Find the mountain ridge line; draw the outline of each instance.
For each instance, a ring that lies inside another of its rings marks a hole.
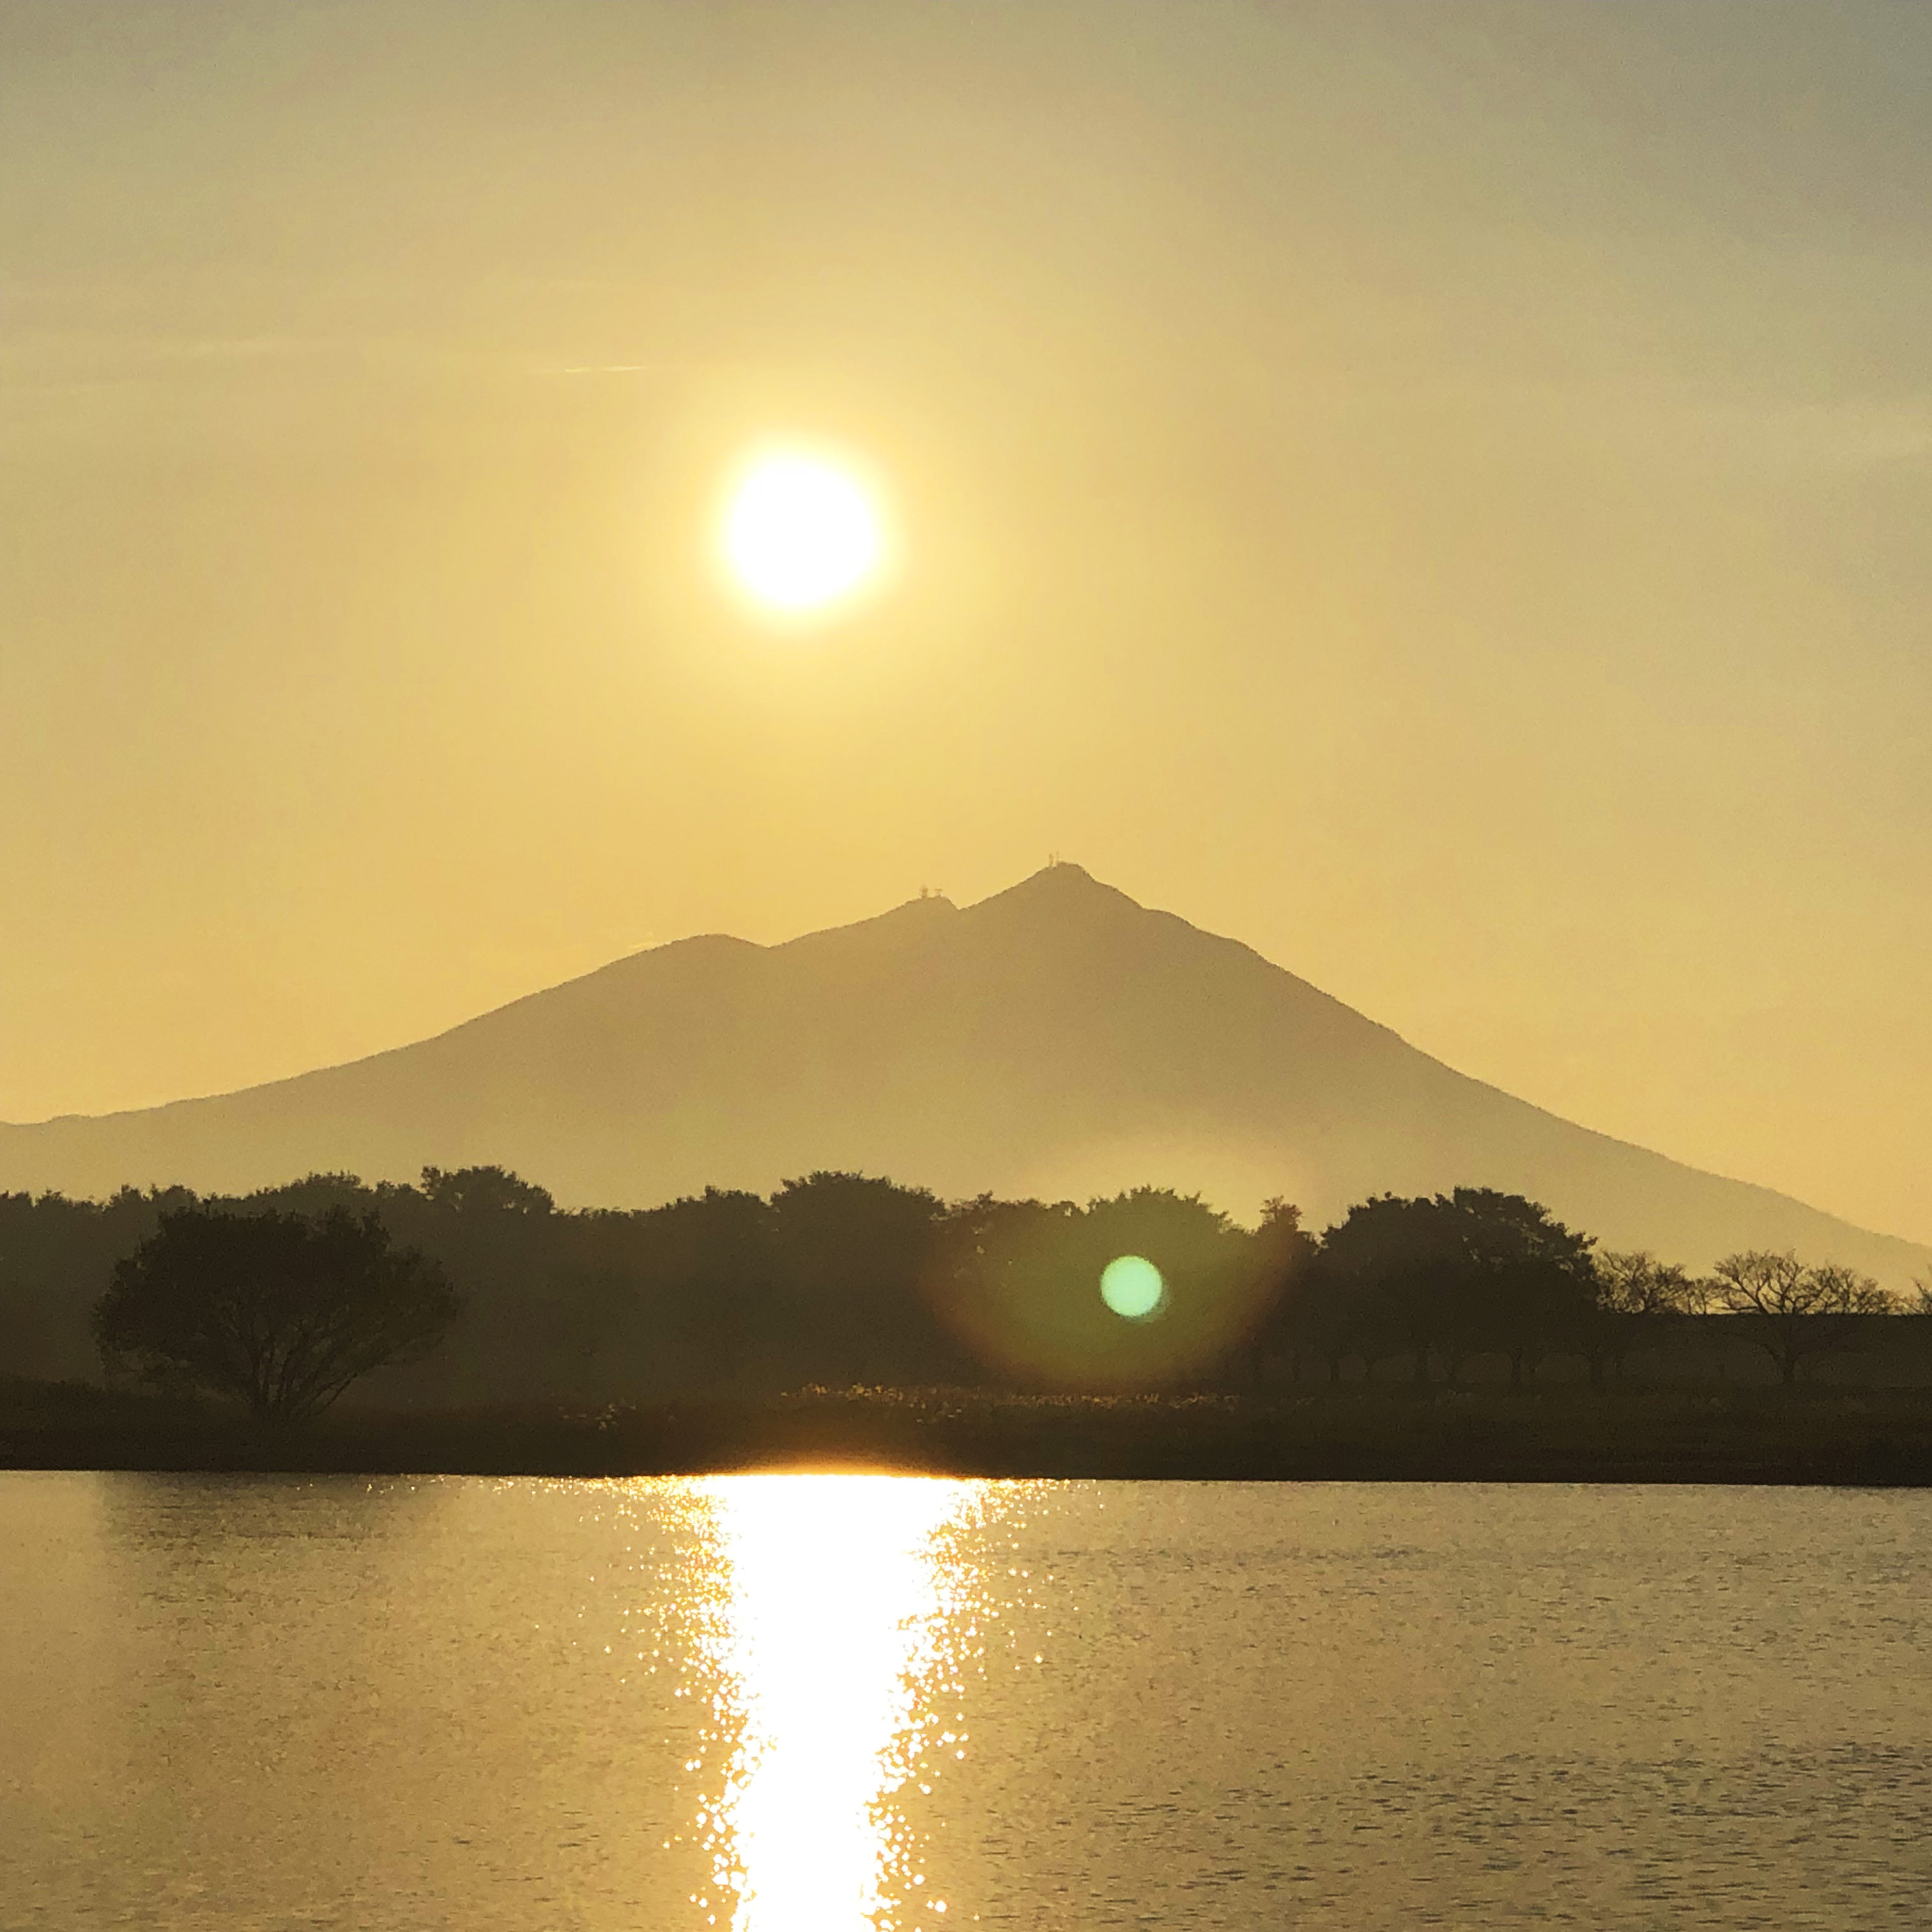
[[[1797,1246],[1864,1268],[1898,1286],[1932,1260],[1932,1247],[1858,1226],[1760,1184],[1708,1173],[1577,1124],[1454,1068],[1244,944],[1138,903],[1064,861],[963,908],[937,895],[769,945],[709,932],[638,950],[406,1044],[244,1088],[112,1113],[0,1125],[0,1187],[92,1193],[175,1182],[227,1192],[322,1168],[406,1180],[424,1166],[500,1161],[578,1204],[643,1205],[710,1184],[767,1189],[784,1174],[833,1166],[889,1172],[956,1196],[990,1191],[1084,1197],[1152,1179],[1227,1202],[1285,1193],[1319,1220],[1367,1194],[1484,1184],[1529,1193],[1614,1246],[1643,1246],[1702,1264],[1729,1246]]]

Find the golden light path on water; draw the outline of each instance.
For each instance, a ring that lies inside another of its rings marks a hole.
[[[721,1795],[700,1822],[710,1828],[716,1879],[706,1918],[740,1932],[842,1932],[944,1926],[950,1901],[931,1894],[895,1793],[910,1778],[930,1787],[931,1765],[964,1756],[959,1673],[970,1660],[956,1647],[974,1639],[961,1566],[947,1561],[944,1533],[976,1516],[983,1484],[870,1474],[776,1474],[713,1478],[695,1485],[722,1575],[705,1644],[737,1729]]]

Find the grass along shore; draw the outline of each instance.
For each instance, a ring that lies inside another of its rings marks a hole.
[[[216,1406],[80,1384],[0,1381],[0,1468],[386,1473],[617,1477],[796,1468],[851,1468],[996,1478],[1210,1480],[1623,1481],[1932,1486],[1932,1389],[1637,1388],[1421,1391],[1394,1384],[1274,1390],[1253,1395],[1034,1396],[960,1389],[814,1389],[762,1399],[707,1399],[636,1406],[535,1405],[421,1412],[382,1411],[343,1404],[305,1426],[266,1430]]]

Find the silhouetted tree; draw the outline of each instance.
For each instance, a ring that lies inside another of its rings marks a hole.
[[[1090,1201],[1076,1222],[1084,1271],[1096,1280],[1108,1262],[1123,1255],[1138,1255],[1154,1262],[1161,1272],[1172,1298],[1185,1292],[1190,1283],[1206,1284],[1241,1270],[1247,1258],[1244,1238],[1231,1219],[1195,1194],[1184,1195],[1168,1188],[1143,1186]]]
[[[1738,1320],[1751,1340],[1769,1356],[1786,1386],[1794,1384],[1804,1360],[1846,1346],[1856,1338],[1868,1317],[1891,1312],[1892,1300],[1872,1279],[1838,1264],[1804,1267],[1792,1253],[1755,1250],[1733,1253],[1717,1263],[1712,1285],[1714,1300],[1726,1314]]]
[[[1255,1258],[1254,1238],[1198,1198],[1165,1189],[1142,1186],[1087,1203],[995,1201],[988,1196],[956,1204],[945,1216],[933,1307],[976,1358],[1024,1386],[1119,1391],[1199,1382],[1241,1355],[1256,1333],[1275,1291]],[[1129,1255],[1152,1262],[1165,1284],[1162,1300],[1142,1319],[1123,1319],[1102,1301],[1100,1284],[1108,1264]]]
[[[1686,1270],[1678,1264],[1661,1263],[1648,1251],[1604,1251],[1593,1256],[1594,1291],[1592,1303],[1576,1331],[1574,1346],[1588,1364],[1591,1386],[1601,1388],[1606,1366],[1614,1366],[1621,1376],[1628,1355],[1658,1345],[1673,1324],[1699,1305],[1702,1297]]]
[[[637,1369],[644,1370],[644,1350],[682,1362],[684,1385],[729,1385],[749,1379],[790,1381],[783,1354],[773,1349],[778,1274],[775,1221],[771,1206],[756,1193],[707,1187],[704,1192],[640,1214],[609,1217],[620,1237],[616,1268],[631,1272],[629,1309]]]
[[[1291,1372],[1298,1375],[1299,1336],[1292,1314],[1319,1247],[1316,1239],[1302,1226],[1300,1208],[1278,1196],[1264,1203],[1260,1226],[1249,1238],[1249,1266],[1256,1278],[1259,1318],[1249,1352],[1253,1379],[1259,1381],[1266,1357],[1285,1352],[1291,1358]]]
[[[72,1198],[56,1192],[0,1195],[0,1373],[50,1380],[86,1378],[98,1361],[90,1328],[91,1309],[111,1280],[114,1264],[154,1230],[164,1211],[194,1204],[194,1196],[180,1188],[139,1190],[124,1186],[105,1202]]]
[[[943,1204],[931,1192],[860,1174],[822,1170],[784,1182],[771,1198],[770,1210],[776,1286],[772,1322],[799,1374],[825,1382],[929,1381],[947,1377],[957,1353],[935,1323],[919,1290],[938,1264]]]
[[[1418,1384],[1429,1382],[1431,1351],[1447,1346],[1451,1376],[1463,1344],[1455,1298],[1467,1276],[1461,1221],[1441,1197],[1406,1198],[1385,1194],[1351,1206],[1342,1222],[1328,1229],[1322,1239],[1322,1274],[1357,1301],[1362,1325],[1380,1330],[1379,1353],[1405,1352],[1411,1357]]]
[[[1297,1379],[1304,1357],[1322,1364],[1331,1384],[1342,1381],[1343,1364],[1352,1358],[1361,1359],[1366,1373],[1387,1352],[1371,1298],[1318,1251],[1306,1269],[1288,1284],[1277,1331],[1293,1353]]]
[[[448,1170],[426,1166],[417,1187],[385,1190],[378,1210],[395,1235],[436,1260],[466,1297],[468,1310],[457,1348],[443,1366],[453,1383],[460,1374],[472,1396],[584,1394],[599,1379],[597,1360],[609,1328],[610,1285],[587,1280],[570,1266],[568,1218],[556,1215],[549,1191],[494,1163]]]
[[[461,1306],[440,1268],[416,1250],[396,1250],[380,1220],[332,1209],[318,1220],[280,1213],[235,1214],[198,1207],[163,1214],[156,1231],[119,1264],[94,1315],[94,1334],[104,1361],[153,1382],[185,1385],[242,1400],[260,1422],[289,1423],[314,1415],[370,1370],[434,1346]]]
[[[420,1191],[431,1208],[466,1216],[547,1216],[554,1211],[554,1196],[546,1190],[497,1165],[488,1164],[449,1171],[426,1166],[422,1171]]]
[[[1082,1210],[1072,1201],[1004,1200],[986,1194],[951,1204],[941,1219],[934,1268],[926,1288],[929,1304],[938,1318],[995,1380],[1024,1384],[1058,1379],[1062,1370],[1066,1290],[1078,1264],[1072,1250]]]
[[[1572,1342],[1585,1328],[1597,1288],[1589,1256],[1593,1240],[1568,1228],[1538,1202],[1493,1190],[1459,1187],[1448,1197],[1437,1196],[1437,1210],[1448,1218],[1462,1251],[1445,1329],[1450,1341],[1502,1353],[1509,1362],[1510,1388],[1520,1388],[1544,1357]]]
[[[1491,1189],[1463,1188],[1427,1198],[1381,1196],[1352,1206],[1342,1220],[1326,1232],[1299,1308],[1300,1327],[1338,1377],[1341,1358],[1358,1353],[1370,1366],[1382,1354],[1407,1353],[1418,1384],[1428,1381],[1431,1358],[1439,1359],[1452,1387],[1470,1354],[1498,1352],[1509,1360],[1512,1387],[1520,1387],[1543,1357],[1570,1345],[1590,1306],[1594,1285],[1588,1262],[1592,1240],[1565,1227],[1538,1202]]]
[[[1262,1234],[1250,1234],[1196,1194],[1146,1185],[1091,1201],[1068,1228],[1068,1263],[1063,1290],[1118,1386],[1187,1385],[1220,1379],[1234,1361],[1252,1361],[1258,1335],[1280,1293],[1274,1268],[1292,1265],[1301,1250],[1298,1210],[1284,1202],[1273,1202]],[[1100,1299],[1100,1278],[1110,1262],[1129,1255],[1151,1262],[1162,1278],[1163,1298],[1150,1319],[1125,1323]]]
[[[375,1208],[382,1196],[352,1172],[316,1171],[292,1181],[256,1190],[236,1202],[224,1197],[211,1197],[202,1204],[211,1207],[236,1206],[248,1212],[273,1211],[316,1219],[337,1208],[357,1216]]]

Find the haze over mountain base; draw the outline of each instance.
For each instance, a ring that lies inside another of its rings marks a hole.
[[[1770,1190],[1711,1175],[1580,1127],[1456,1072],[1246,947],[1139,904],[1064,863],[969,908],[925,897],[872,920],[769,947],[713,934],[641,952],[412,1046],[238,1093],[114,1115],[0,1127],[0,1188],[99,1195],[130,1183],[239,1192],[319,1170],[409,1180],[424,1166],[500,1162],[549,1187],[564,1204],[649,1205],[711,1185],[767,1191],[784,1177],[828,1167],[884,1174],[946,1194],[1084,1197],[1148,1181],[1199,1192],[1237,1214],[1276,1194],[1298,1202],[1316,1227],[1372,1192],[1420,1193],[1474,1184],[1528,1194],[1612,1247],[1642,1246],[1698,1267],[1742,1246],[1785,1247],[1857,1266],[1894,1287],[1932,1262],[1932,1249],[1859,1228]]]

